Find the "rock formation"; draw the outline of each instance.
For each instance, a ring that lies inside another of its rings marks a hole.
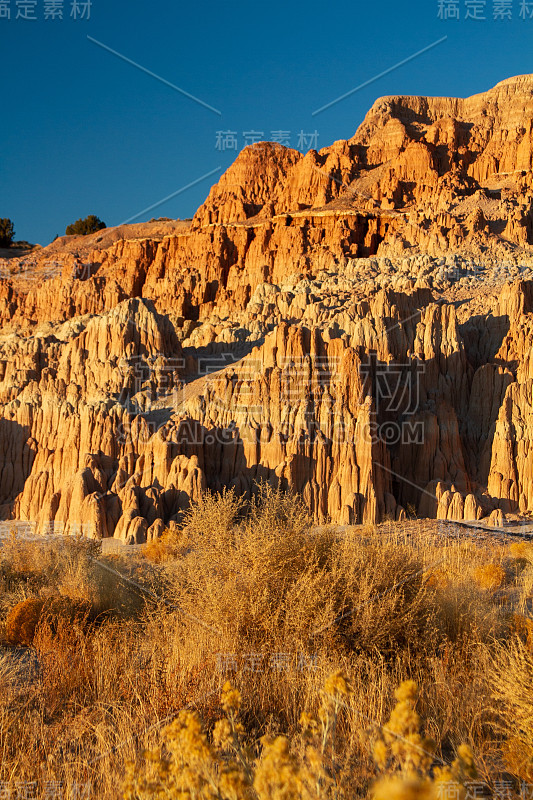
[[[262,479],[299,492],[318,522],[356,523],[417,514],[438,519],[489,520],[499,526],[506,515],[533,513],[533,163],[533,76],[519,76],[471,99],[392,97],[377,100],[353,138],[306,154],[265,142],[244,149],[191,220],[123,226],[86,237],[67,237],[24,257],[0,261],[0,502],[4,517],[37,522],[39,530],[83,531],[89,535],[140,542],[157,537],[206,489],[232,488],[248,497]]]

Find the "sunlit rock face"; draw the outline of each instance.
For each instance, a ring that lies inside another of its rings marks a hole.
[[[306,154],[264,142],[244,149],[190,221],[160,221],[105,230],[87,237],[65,237],[25,257],[0,260],[0,502],[3,516],[36,522],[40,531],[52,529],[137,542],[156,537],[205,491],[231,487],[249,497],[261,479],[300,493],[317,521],[347,524],[402,518],[410,512],[437,519],[472,521],[533,512],[533,171],[533,76],[519,76],[471,98],[388,97],[377,100],[352,138]]]

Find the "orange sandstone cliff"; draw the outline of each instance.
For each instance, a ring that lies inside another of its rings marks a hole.
[[[533,513],[533,85],[533,76],[518,76],[472,98],[383,97],[375,103],[352,138],[306,154],[265,142],[244,149],[189,222],[161,221],[106,230],[87,237],[66,237],[25,257],[0,260],[0,503],[4,518],[34,521],[41,532],[52,528],[139,543],[155,537],[207,488],[231,487],[248,496],[262,479],[300,492],[318,522],[353,523],[403,517],[407,508],[431,518],[464,520]]]

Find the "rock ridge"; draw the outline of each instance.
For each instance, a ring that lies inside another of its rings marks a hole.
[[[88,238],[66,237],[24,257],[0,260],[0,503],[4,517],[35,522],[38,527],[139,543],[159,536],[204,491],[231,487],[248,498],[261,479],[301,493],[316,521],[352,524],[416,514],[443,520],[526,518],[533,513],[533,356],[533,76],[515,76],[471,98],[382,97],[376,101],[352,138],[304,154],[269,142],[243,149],[190,221],[163,220],[102,231]]]

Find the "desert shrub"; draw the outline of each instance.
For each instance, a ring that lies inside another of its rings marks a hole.
[[[365,535],[351,534],[343,536],[336,541],[331,576],[335,599],[335,627],[350,650],[371,652],[376,651],[391,655],[410,644],[417,650],[422,640],[426,641],[436,630],[434,592],[425,577],[425,566],[423,558],[407,541],[398,540],[395,536],[387,536],[370,529]]]
[[[505,765],[510,773],[517,776],[524,781],[533,782],[533,754],[531,746],[524,742],[522,737],[514,735],[510,735],[502,744],[502,753]]]
[[[94,560],[91,565],[90,582],[84,590],[84,595],[89,601],[93,607],[96,615],[120,619],[139,618],[143,612],[148,598],[155,597],[154,592],[158,592],[158,574],[148,565],[139,565],[127,555],[125,557],[109,555]]]
[[[202,542],[207,539],[207,532],[213,535],[208,537],[214,544],[206,542],[206,546],[210,548],[214,546],[223,547],[233,539],[235,525],[244,507],[244,501],[236,496],[234,490],[225,490],[220,494],[215,494],[207,490],[197,502],[193,503],[187,511],[183,519],[182,530],[185,537],[190,537],[196,548],[202,549]]]
[[[509,553],[511,557],[511,571],[514,576],[515,582],[515,587],[518,591],[519,597],[516,610],[523,617],[533,618],[533,543],[529,541],[519,541],[512,544],[509,549]]]
[[[176,559],[184,553],[184,537],[175,531],[166,528],[161,534],[161,536],[143,545],[142,550],[142,554],[145,559],[155,564],[159,564]]]
[[[82,599],[86,599],[84,593],[90,584],[95,560],[100,554],[101,546],[99,542],[79,537],[66,536],[60,540],[29,541],[22,539],[14,533],[3,542],[0,552],[0,577],[6,590],[13,590],[19,585],[33,584],[40,587],[48,585],[53,586],[72,597],[78,596]]]
[[[512,556],[517,559],[522,559],[529,564],[533,564],[533,542],[523,540],[521,541],[514,542],[509,546],[509,551]]]
[[[45,599],[39,598],[29,598],[20,602],[8,613],[6,621],[6,639],[10,644],[30,646],[33,642],[38,629],[42,625],[47,625],[53,632],[63,623],[70,625],[77,623],[85,623],[90,619],[92,611],[89,603],[64,596],[53,596]]]
[[[44,603],[43,599],[35,598],[29,598],[20,602],[13,607],[6,618],[5,633],[6,639],[9,644],[16,646],[30,646],[33,642],[36,629],[40,618]]]
[[[83,219],[79,219],[75,222],[68,225],[65,231],[66,235],[87,235],[106,228],[106,224],[95,215],[90,215]]]
[[[477,584],[482,588],[490,591],[494,591],[500,588],[505,583],[506,577],[506,572],[501,564],[493,563],[488,563],[479,566],[474,571],[474,578]]]
[[[309,513],[301,497],[272,486],[267,481],[257,485],[257,492],[253,497],[251,507],[248,514],[249,524],[260,534],[264,530],[269,537],[274,528],[280,535],[293,536],[300,536],[310,531],[312,523]]]
[[[7,611],[21,595],[28,595],[46,597],[60,594],[74,601],[87,602],[91,607],[95,615],[111,614],[121,617],[139,616],[144,610],[146,599],[157,580],[157,574],[147,565],[142,569],[129,558],[101,556],[101,543],[95,540],[66,536],[60,539],[37,541],[26,541],[14,535],[6,539],[0,551],[0,587],[4,590],[0,596],[0,605]],[[147,589],[148,595],[143,594],[142,588]]]
[[[424,578],[428,586],[442,591],[447,589],[450,584],[450,578],[445,569],[437,567],[432,567],[424,573]]]
[[[48,780],[62,780],[65,790],[90,778],[92,797],[113,800],[119,796],[125,760],[135,760],[142,749],[152,750],[159,742],[160,725],[178,717],[180,710],[196,708],[201,714],[209,747],[221,750],[212,737],[220,714],[217,697],[226,678],[238,679],[244,701],[235,722],[247,731],[241,746],[253,748],[253,770],[263,756],[265,792],[281,789],[269,781],[279,770],[296,778],[307,765],[306,746],[317,748],[325,774],[321,787],[327,799],[329,778],[337,778],[338,796],[365,797],[376,773],[371,748],[389,715],[393,689],[408,675],[422,688],[415,707],[425,721],[420,736],[436,740],[435,760],[450,761],[461,742],[470,742],[487,779],[501,779],[502,744],[507,764],[523,763],[527,739],[512,728],[515,713],[498,700],[497,717],[489,666],[513,629],[527,650],[527,634],[517,617],[528,619],[529,567],[513,570],[504,559],[517,559],[504,549],[463,536],[443,536],[429,523],[405,522],[343,530],[313,528],[298,499],[264,486],[246,509],[234,494],[208,495],[190,509],[179,533],[179,554],[155,564],[136,550],[102,557],[97,543],[78,543],[71,536],[51,542],[6,541],[0,552],[0,604],[4,612],[29,595],[43,601],[59,594],[90,603],[99,624],[88,625],[60,617],[40,621],[30,652],[0,652],[0,780],[33,780],[37,763]],[[321,755],[323,678],[341,668],[352,677],[350,695],[337,697],[340,711],[335,722],[335,754]],[[478,566],[501,561],[507,573],[505,594],[481,589],[472,578]],[[405,777],[391,761],[382,776],[395,782],[387,797],[406,797]],[[313,721],[304,730],[298,722],[303,707]],[[419,797],[424,790],[421,774],[414,785]],[[223,751],[224,765],[232,759],[232,749]],[[175,726],[187,738],[190,724]],[[161,754],[168,761],[170,752],[163,742]],[[269,748],[255,746],[266,735]],[[34,679],[26,667],[35,662]],[[525,694],[523,682],[514,691]]]
[[[435,590],[433,611],[431,612],[438,631],[435,638],[436,649],[453,644],[463,647],[468,641],[472,646],[482,642],[491,642],[496,639],[501,639],[507,636],[510,626],[510,621],[497,604],[487,601],[487,590],[480,587],[467,576],[459,580],[450,580],[447,586]]]
[[[183,534],[186,538],[187,552],[182,558],[168,566],[169,593],[191,618],[201,618],[206,625],[220,633],[219,642],[231,650],[261,649],[270,652],[280,651],[289,644],[308,641],[310,629],[333,620],[334,609],[328,603],[327,594],[331,592],[328,583],[327,564],[334,535],[330,532],[312,536],[310,522],[306,515],[304,523],[300,500],[285,497],[268,489],[254,502],[251,515],[243,520],[237,520],[242,506],[231,491],[217,498],[209,495],[198,504],[193,505],[184,522]]]
[[[533,619],[518,613],[513,613],[511,619],[511,633],[517,636],[525,643],[529,650],[533,651]]]
[[[87,601],[81,600],[74,600],[70,597],[58,595],[50,597],[45,599],[43,605],[39,620],[39,625],[48,625],[53,633],[62,622],[69,625],[86,623],[91,617],[93,612],[91,606]]]
[[[485,592],[473,585],[461,566],[457,576],[439,558],[439,566],[427,566],[434,553],[416,548],[408,538],[369,527],[337,534],[334,528],[315,529],[299,499],[263,485],[247,517],[241,518],[241,506],[231,491],[219,497],[208,495],[189,510],[182,532],[187,544],[180,558],[167,566],[168,593],[190,618],[217,632],[217,647],[228,652],[316,652],[333,648],[344,653],[378,653],[389,658],[407,649],[428,657],[446,643],[480,636],[482,641],[502,634],[507,624],[495,606],[487,602]]]
[[[14,224],[10,219],[6,218],[0,218],[0,248],[8,248],[12,244],[14,237],[15,233]]]
[[[90,703],[94,699],[95,661],[93,652],[93,636],[91,635],[90,614],[85,604],[71,601],[67,598],[51,598],[47,608],[43,608],[35,634],[33,642],[39,666],[39,697],[41,708],[46,717],[51,720],[56,717],[70,713],[82,704]]]

